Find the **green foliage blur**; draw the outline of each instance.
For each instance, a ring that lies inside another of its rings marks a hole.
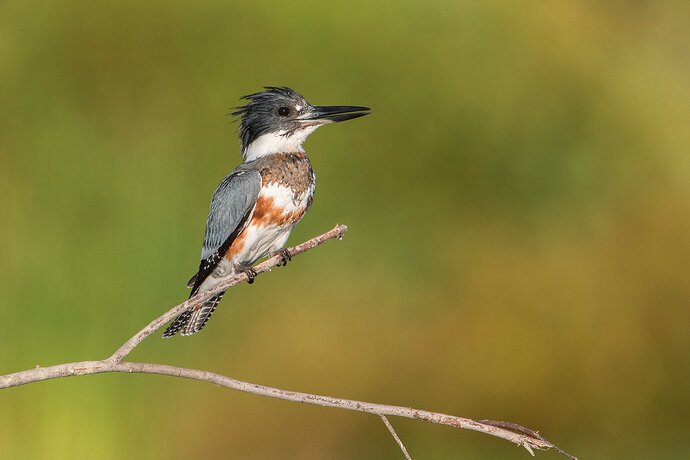
[[[690,458],[690,72],[688,2],[313,1],[297,2],[127,0],[118,2],[8,0],[0,3],[0,309],[0,374],[69,361],[104,358],[145,323],[187,297],[186,280],[196,270],[209,200],[216,185],[240,160],[235,127],[228,114],[241,96],[267,85],[290,85],[315,104],[367,105],[374,110],[368,117],[321,129],[305,143],[318,177],[314,207],[290,238],[293,244],[345,222],[351,229],[345,238],[296,258],[290,265],[232,290],[201,335],[164,341],[157,334],[135,350],[130,359],[206,369],[253,382],[297,390],[411,406],[471,417],[513,421],[529,426],[582,459]],[[255,397],[201,383],[157,376],[109,374],[39,383],[0,392],[0,459],[400,459],[401,453],[376,417]],[[392,419],[414,459],[501,459],[530,458],[513,445],[485,436],[412,421]]]

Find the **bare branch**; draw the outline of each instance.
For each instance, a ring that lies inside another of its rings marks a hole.
[[[219,292],[247,280],[246,275],[240,274],[224,281],[216,287],[204,292],[173,308],[153,321],[127,341],[111,356],[103,360],[75,362],[46,367],[39,367],[11,374],[0,376],[0,389],[19,386],[29,383],[64,377],[105,373],[139,373],[164,375],[204,381],[235,390],[262,396],[302,403],[369,413],[380,416],[402,450],[408,460],[410,456],[386,416],[397,416],[477,431],[507,440],[525,448],[533,455],[533,449],[551,449],[571,459],[576,459],[563,451],[532,430],[510,422],[480,421],[407,407],[380,404],[285,390],[241,381],[208,371],[184,368],[159,364],[122,361],[124,357],[149,336],[190,305],[207,299]],[[332,239],[341,239],[348,227],[339,225],[330,231],[289,249],[293,257]],[[254,267],[257,273],[265,273],[282,261],[281,256],[274,256]]]
[[[385,415],[381,415],[380,417],[395,440],[399,446],[407,460],[412,460],[412,459],[405,447],[402,441],[397,434],[391,423]]]
[[[150,363],[128,362],[112,363],[107,360],[77,362],[32,369],[0,377],[0,389],[55,378],[113,372],[158,374],[204,381],[235,390],[268,397],[296,402],[369,413],[381,416],[397,416],[477,431],[504,439],[526,448],[530,452],[534,449],[555,449],[554,445],[540,436],[536,437],[471,419],[406,407],[380,404],[286,390],[245,382],[207,371]],[[521,426],[519,431],[530,431]]]
[[[166,313],[152,321],[145,327],[126,342],[107,359],[113,363],[118,363],[145,339],[183,311],[195,304],[201,303],[219,293],[223,292],[229,288],[248,280],[247,274],[241,273],[228,278],[211,289],[202,292],[182,303],[172,308]],[[338,224],[331,230],[294,247],[288,249],[291,255],[295,256],[307,251],[329,240],[336,239],[341,240],[347,229],[346,225]],[[269,271],[284,260],[281,255],[274,256],[253,267],[257,275]]]

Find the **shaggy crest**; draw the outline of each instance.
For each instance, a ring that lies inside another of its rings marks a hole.
[[[246,105],[238,108],[231,114],[240,117],[239,135],[242,151],[245,152],[248,146],[261,135],[276,130],[288,120],[281,119],[278,110],[282,107],[289,107],[292,113],[295,107],[306,108],[312,106],[300,94],[288,87],[279,87],[267,86],[264,91],[250,94],[240,98],[249,101]]]

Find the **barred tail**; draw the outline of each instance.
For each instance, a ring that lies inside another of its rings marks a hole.
[[[168,327],[162,337],[169,338],[181,331],[181,335],[186,336],[191,335],[201,330],[209,320],[223,296],[225,292],[212,297],[201,304],[198,304],[178,315]]]

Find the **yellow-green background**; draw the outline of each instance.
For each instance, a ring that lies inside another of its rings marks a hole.
[[[42,365],[104,357],[147,322],[186,297],[185,281],[195,271],[210,197],[217,183],[241,160],[229,112],[241,96],[267,85],[291,85],[315,104],[371,105],[372,116],[319,130],[306,144],[319,180],[314,207],[290,238],[293,244],[342,222],[351,228],[346,238],[299,257],[288,267],[231,290],[204,332],[191,338],[148,339],[130,358],[207,369],[249,381],[291,389],[430,409],[469,417],[508,420],[530,426],[583,459],[676,459],[690,456],[690,208],[688,3],[684,2],[311,1],[307,2],[142,1],[9,1],[0,2],[0,373]],[[195,382],[156,376],[109,374],[39,383],[0,392],[0,459],[398,459],[403,457],[376,417],[265,399]],[[480,435],[406,420],[392,420],[415,459],[511,459],[529,457],[512,444]]]

